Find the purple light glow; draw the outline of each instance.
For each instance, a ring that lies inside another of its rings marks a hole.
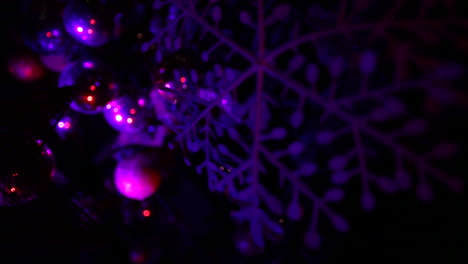
[[[84,68],[93,68],[94,66],[92,62],[84,62],[83,65]]]
[[[119,162],[114,173],[114,182],[120,194],[128,198],[141,201],[154,194],[160,185],[160,175],[155,171],[147,167],[141,163],[146,163],[145,157],[137,156],[127,160],[123,160]]]
[[[140,99],[139,98],[138,103],[140,106],[144,106],[145,103],[144,99]]]

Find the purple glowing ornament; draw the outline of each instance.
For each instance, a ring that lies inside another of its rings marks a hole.
[[[65,49],[67,41],[66,37],[66,33],[64,29],[57,27],[49,26],[37,31],[36,34],[25,41],[27,45],[31,48],[36,52],[44,54],[54,54],[61,53]]]
[[[134,133],[142,131],[147,125],[146,112],[144,106],[144,99],[132,99],[128,97],[122,97],[108,103],[105,108],[104,112],[104,116],[109,125],[113,127],[116,130],[123,133]]]
[[[47,55],[49,54],[45,54],[40,56],[40,59],[42,63],[48,70],[59,73],[63,71],[69,63],[69,61],[65,55],[66,54],[55,54]]]
[[[67,32],[75,39],[81,43],[88,46],[95,47],[104,45],[110,40],[113,29],[113,16],[108,6],[102,3],[103,1],[70,1],[64,11],[64,22]]]
[[[138,153],[126,158],[120,160],[117,165],[114,172],[114,182],[118,192],[127,198],[142,201],[154,194],[159,188],[161,181],[161,175],[154,167],[154,161],[149,158],[145,153]]]
[[[26,45],[37,53],[42,54],[60,54],[64,52],[67,47],[70,40],[63,26],[62,18],[60,16],[62,9],[61,4],[54,0],[40,0],[33,3],[23,15],[25,19],[24,26],[22,33],[23,39]]]
[[[189,104],[185,103],[188,102],[196,96],[196,88],[198,77],[195,69],[198,63],[194,61],[195,55],[187,51],[183,50],[166,58],[151,72],[150,76],[154,85],[154,89],[161,100],[167,106],[168,110],[175,110],[180,111]]]
[[[73,63],[67,66],[62,72],[59,78],[58,85],[59,87],[70,86],[76,86],[78,93],[71,105],[72,109],[80,113],[87,114],[97,114],[114,98],[118,88],[112,72],[107,65],[94,61],[90,60],[88,61],[82,61]]]

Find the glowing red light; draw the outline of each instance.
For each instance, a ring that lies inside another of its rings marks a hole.
[[[47,37],[51,37],[52,35],[52,33],[51,32],[47,32],[46,35]]]
[[[88,96],[87,99],[88,102],[92,102],[94,98],[92,96]]]
[[[9,190],[12,192],[16,192],[16,188],[14,187],[13,187]]]
[[[181,77],[180,80],[183,84],[184,83],[186,82],[186,78],[185,77]]]
[[[145,217],[149,217],[151,215],[151,211],[149,210],[144,210],[143,213],[144,218]]]
[[[96,86],[92,85],[91,87],[90,85],[90,90],[93,91],[96,89]]]
[[[92,29],[88,29],[87,33],[88,31],[88,34],[93,34],[93,30]]]
[[[64,124],[64,128],[67,129],[69,129],[71,125],[69,122],[65,122]]]
[[[135,109],[131,109],[130,112],[132,114],[136,114],[136,110]]]
[[[97,22],[93,19],[91,19],[90,22],[90,24],[95,24]]]
[[[133,123],[133,119],[131,118],[127,118],[127,123],[129,124]]]

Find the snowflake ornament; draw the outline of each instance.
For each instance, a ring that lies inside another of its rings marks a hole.
[[[450,140],[451,134],[443,129],[445,122],[442,113],[466,110],[467,102],[459,99],[467,94],[463,90],[467,68],[463,63],[468,51],[461,43],[467,40],[468,19],[459,12],[462,1],[420,1],[416,4],[398,0],[385,2],[368,0],[322,2],[316,1],[306,4],[300,1],[253,1],[245,5],[234,1],[168,1],[156,0],[154,4],[156,19],[152,29],[154,38],[142,47],[145,53],[154,44],[156,61],[163,64],[165,58],[185,49],[192,49],[200,58],[190,77],[195,93],[174,92],[176,97],[184,98],[182,108],[161,110],[172,117],[162,120],[176,135],[175,141],[186,151],[193,153],[186,163],[194,166],[199,174],[208,176],[209,190],[226,194],[239,208],[231,214],[234,219],[248,224],[252,241],[260,248],[266,247],[267,238],[284,236],[284,226],[277,220],[286,217],[292,221],[310,221],[304,240],[309,248],[318,248],[321,242],[320,221],[326,219],[339,231],[345,232],[350,228],[346,218],[337,211],[335,204],[345,201],[350,194],[360,190],[359,205],[365,210],[371,210],[378,204],[376,193],[394,193],[414,189],[419,200],[433,199],[435,186],[441,184],[456,192],[463,192],[463,181],[450,166],[450,159],[457,155],[457,145]]]

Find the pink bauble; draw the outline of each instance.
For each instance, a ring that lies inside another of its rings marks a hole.
[[[146,154],[140,153],[132,156],[126,159],[120,160],[117,165],[114,174],[114,182],[120,194],[130,199],[142,201],[154,194],[160,186],[161,180],[161,175],[152,165],[152,161],[148,158]]]

